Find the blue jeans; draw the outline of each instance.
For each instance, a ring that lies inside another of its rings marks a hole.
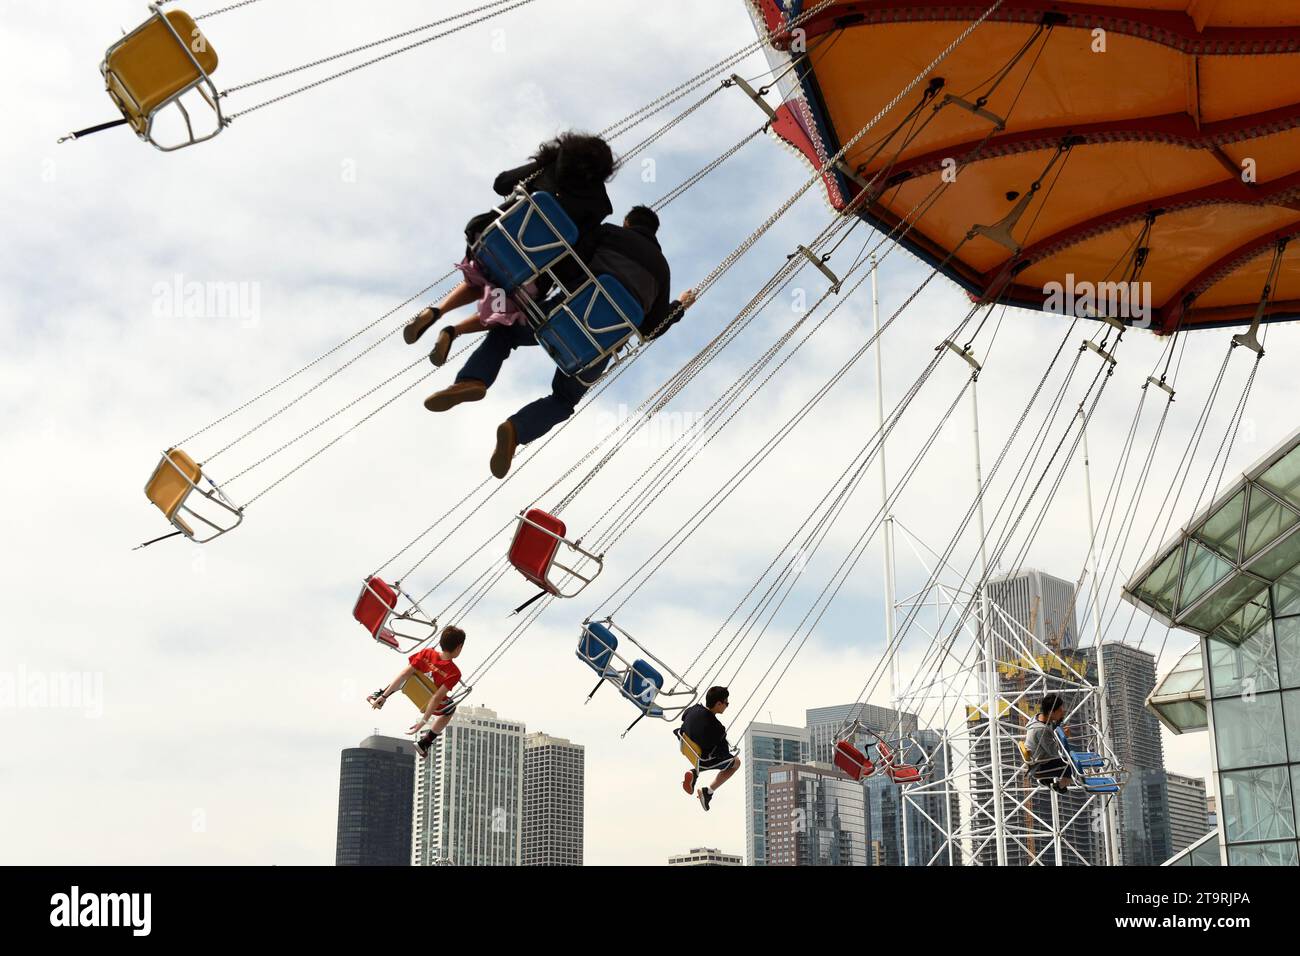
[[[571,416],[589,387],[557,370],[552,380],[551,394],[529,403],[509,418],[515,427],[518,441],[521,445],[534,441]],[[493,326],[456,376],[456,381],[475,380],[489,387],[493,385],[503,365],[514,349],[538,344],[532,329],[525,320],[510,326]]]

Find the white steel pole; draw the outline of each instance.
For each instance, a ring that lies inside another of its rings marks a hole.
[[[985,679],[987,695],[990,764],[992,780],[992,796],[994,816],[996,859],[999,866],[1007,865],[1006,831],[1003,798],[1002,763],[998,683],[996,665],[996,641],[992,625],[988,597],[988,562],[983,497],[983,486],[980,447],[977,382],[972,380],[971,390],[973,422],[975,478],[977,499],[977,521],[981,566],[980,590],[981,622],[985,639]]]
[[[1092,575],[1091,596],[1094,638],[1094,649],[1097,665],[1098,693],[1098,717],[1102,738],[1108,748],[1112,747],[1109,728],[1108,709],[1106,697],[1107,689],[1099,609],[1098,605],[1100,576],[1096,551],[1096,530],[1094,519],[1090,473],[1090,463],[1087,434],[1087,416],[1081,406],[1078,412],[1081,423],[1083,462],[1089,531],[1089,560]],[[1115,808],[1112,800],[1103,798],[1103,840],[1105,861],[1108,866],[1118,865],[1118,846]]]
[[[884,598],[885,635],[890,653],[890,683],[891,705],[896,704],[899,692],[898,654],[893,652],[893,644],[895,636],[895,617],[894,538],[893,517],[888,505],[889,500],[885,443],[882,437],[878,454],[882,505],[884,512],[883,528],[885,593]],[[883,433],[885,419],[883,378],[883,340],[880,334],[877,259],[872,255],[871,260],[873,331],[875,337],[876,389],[877,421],[878,427]]]

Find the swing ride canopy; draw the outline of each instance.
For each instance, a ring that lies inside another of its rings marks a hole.
[[[1003,0],[971,38],[944,61],[927,104],[921,87],[897,103],[824,180],[830,204],[842,211],[868,186],[855,211],[886,232],[911,214],[918,222],[901,243],[982,300],[1054,311],[1043,286],[1123,281],[1134,250],[1148,248],[1139,278],[1150,283],[1150,327],[1157,333],[1249,323],[1257,309],[1278,243],[1300,235],[1300,8],[1271,0],[1101,0],[1087,3]],[[802,23],[802,37],[782,28],[789,18],[818,7],[816,0],[748,0],[760,29],[774,30],[777,50],[787,56],[806,50],[772,125],[776,133],[820,167],[913,76],[991,5],[983,0],[832,0]],[[1283,280],[1264,321],[1300,318],[1300,289]],[[1010,245],[969,231],[1003,222],[1040,179],[1038,195],[1012,224]],[[913,211],[925,203],[955,159],[958,188],[942,191],[918,217]],[[1283,251],[1282,275],[1300,263],[1300,242]]]
[[[1140,568],[1123,589],[1125,598],[1149,611],[1162,622],[1239,646],[1270,619],[1300,611],[1300,433],[1298,429],[1283,443],[1260,460],[1193,517],[1181,531]]]

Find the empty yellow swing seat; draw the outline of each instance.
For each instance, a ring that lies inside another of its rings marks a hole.
[[[200,466],[185,452],[178,448],[169,448],[162,457],[144,488],[147,499],[157,507],[178,531],[196,543],[205,543],[237,527],[242,521],[242,512],[209,477],[205,479],[211,490],[200,489],[199,484],[205,477]],[[206,537],[197,536],[193,527],[182,516],[182,512],[211,529]],[[199,492],[201,511],[194,511],[188,504],[192,492]]]
[[[139,136],[165,152],[213,138],[224,126],[217,91],[210,78],[218,64],[217,54],[189,14],[177,9],[164,14],[156,9],[153,16],[108,49],[101,70],[110,96]],[[174,103],[180,112],[188,135],[183,141],[170,145],[159,143],[153,137],[153,119],[163,109]],[[194,89],[198,90],[216,114],[216,127],[207,135],[196,136],[190,116],[179,97]]]
[[[192,490],[196,487],[202,476],[200,467],[190,456],[180,449],[173,448],[168,450],[156,468],[145,489],[147,498],[164,513],[166,518],[189,536],[193,537],[193,531],[177,514]]]

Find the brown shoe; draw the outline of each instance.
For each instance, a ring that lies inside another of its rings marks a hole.
[[[473,380],[463,380],[429,396],[424,403],[425,408],[432,412],[444,412],[464,402],[478,401],[484,398],[487,392],[487,387],[484,383]]]
[[[503,479],[509,471],[518,445],[516,429],[512,421],[508,420],[497,427],[496,446],[490,461],[491,472],[497,479]]]
[[[434,347],[430,354],[430,360],[435,367],[442,367],[447,360],[452,343],[457,336],[455,328],[451,326],[446,326],[440,330]]]
[[[403,337],[406,344],[415,344],[422,335],[440,319],[440,311],[435,307],[427,307],[408,322],[403,329]]]

